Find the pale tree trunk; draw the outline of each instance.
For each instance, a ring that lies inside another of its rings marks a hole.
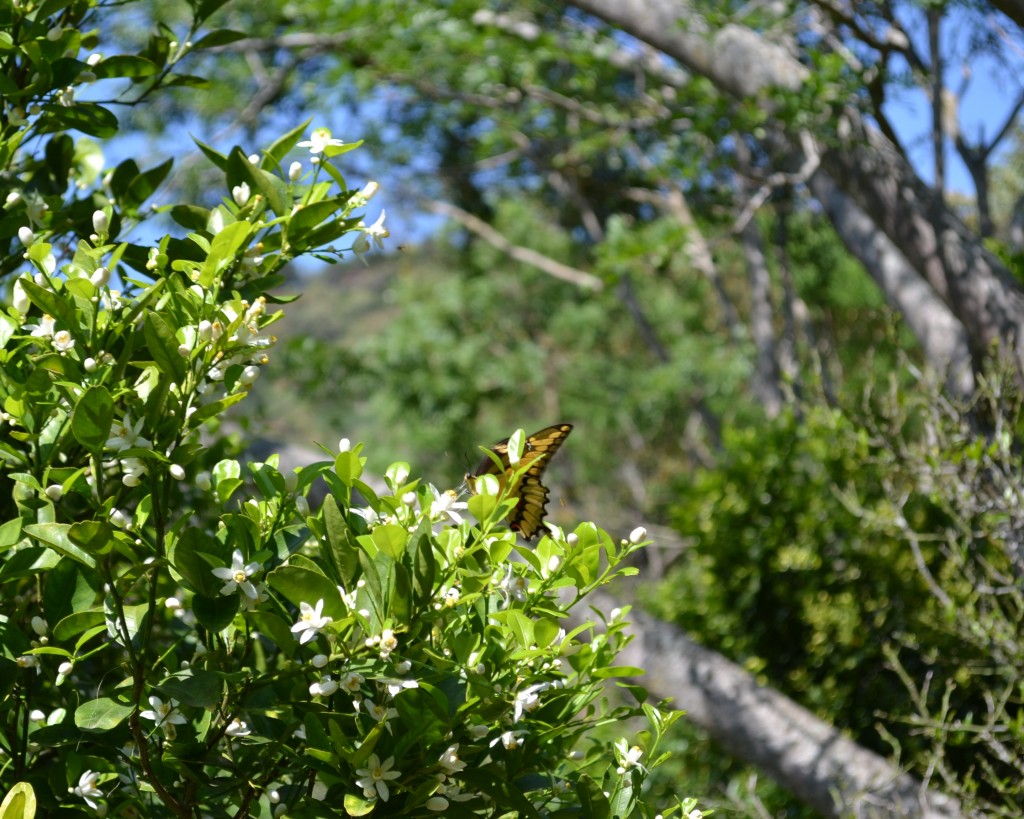
[[[904,158],[883,136],[862,121],[857,111],[849,109],[835,129],[842,142],[817,145],[807,133],[789,133],[792,152],[806,156],[808,142],[837,186],[885,233],[919,276],[923,277],[962,323],[976,370],[992,354],[994,344],[1013,359],[1018,371],[1024,373],[1024,297],[1007,269],[983,246],[981,240],[963,225],[934,192],[919,179]],[[715,32],[687,0],[573,0],[573,5],[616,26],[712,81],[719,89],[739,99],[753,99],[768,86],[796,90],[809,79],[808,70],[784,48],[743,27],[730,23]]]
[[[784,402],[781,386],[781,371],[778,363],[771,280],[771,276],[763,249],[760,232],[754,220],[749,220],[741,231],[740,240],[748,272],[750,287],[750,332],[756,351],[756,359],[753,388],[768,418],[775,418],[781,412]]]
[[[952,819],[963,816],[955,800],[931,790],[914,778],[898,770],[883,758],[855,744],[831,726],[776,691],[758,684],[748,672],[720,655],[693,643],[681,630],[657,621],[635,608],[628,615],[634,639],[618,657],[617,664],[643,668],[647,673],[637,681],[658,697],[671,698],[674,706],[686,711],[686,719],[705,730],[734,757],[757,766],[800,799],[826,817],[838,819],[890,819],[894,817],[915,817],[919,819]],[[620,603],[601,590],[587,597],[588,606],[607,612]],[[587,620],[587,611],[576,611],[568,618],[574,626]]]
[[[861,262],[884,294],[890,306],[902,314],[933,368],[944,378],[947,389],[951,395],[966,399],[974,392],[975,382],[965,328],[934,291],[912,268],[885,234],[879,232],[866,214],[842,193],[827,174],[819,170],[807,180],[811,192],[821,204],[848,251]]]

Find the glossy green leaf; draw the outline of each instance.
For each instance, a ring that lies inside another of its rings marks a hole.
[[[192,609],[201,625],[212,632],[218,632],[230,625],[239,607],[240,602],[238,594],[209,596],[197,594],[192,598]]]
[[[36,812],[36,796],[30,783],[20,781],[11,787],[0,806],[0,819],[33,819]]]
[[[100,452],[109,437],[113,419],[114,402],[108,390],[103,385],[93,385],[85,391],[75,406],[72,416],[72,432],[78,442],[91,452]]]
[[[282,595],[294,605],[298,607],[303,601],[314,607],[320,599],[324,600],[323,613],[335,619],[340,619],[346,616],[347,612],[342,602],[337,586],[322,574],[309,569],[290,566],[282,566],[267,574],[267,582],[270,587]]]
[[[96,564],[94,558],[84,550],[72,542],[69,537],[70,524],[44,523],[42,524],[29,524],[24,527],[25,533],[63,555],[70,557],[91,568],[95,568]]]
[[[223,696],[224,682],[220,676],[210,671],[190,669],[186,672],[182,672],[160,682],[157,689],[168,698],[176,699],[183,705],[208,709],[212,709],[220,704]]]
[[[53,637],[57,640],[62,642],[73,638],[105,622],[105,616],[103,611],[97,608],[85,611],[71,613],[56,624],[53,629]]]
[[[179,344],[174,329],[161,314],[154,312],[149,312],[146,317],[144,325],[144,337],[151,356],[162,374],[167,376],[177,383],[182,382],[185,376],[185,363],[178,350]]]
[[[134,710],[134,706],[124,694],[116,697],[102,697],[87,701],[76,709],[74,719],[76,726],[85,732],[104,732],[114,729],[124,721]]]

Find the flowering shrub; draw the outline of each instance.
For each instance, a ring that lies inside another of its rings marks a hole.
[[[388,238],[383,214],[368,228],[360,215],[377,186],[349,190],[335,161],[353,147],[320,130],[293,129],[257,155],[200,146],[230,192],[217,207],[160,207],[182,230],[145,247],[131,242],[131,229],[171,165],[143,171],[130,159],[107,171],[98,142],[67,130],[104,138],[116,132],[116,119],[98,103],[82,102],[75,86],[122,77],[156,90],[188,49],[223,43],[232,34],[218,31],[191,45],[201,19],[180,46],[163,30],[140,55],[82,55],[95,39],[81,32],[94,6],[51,2],[45,20],[24,3],[3,19],[7,83],[0,151],[8,187],[0,230],[11,298],[0,316],[3,486],[0,563],[0,818],[9,819],[60,810],[131,816],[314,816],[382,814],[550,815],[565,808],[591,816],[653,815],[639,794],[662,733],[675,717],[649,706],[613,707],[603,699],[603,680],[639,673],[612,663],[625,638],[621,612],[607,618],[602,630],[561,628],[566,611],[617,575],[645,535],[617,543],[592,523],[552,533],[527,550],[499,522],[513,503],[488,479],[468,502],[410,476],[404,463],[389,468],[377,493],[364,478],[361,448],[344,441],[319,462],[283,474],[274,459],[248,465],[223,455],[216,421],[252,389],[273,348],[271,296],[282,266],[300,254],[368,253]],[[643,713],[651,729],[612,745],[588,736],[595,726]],[[327,499],[314,512],[307,497],[318,480],[327,485]],[[307,161],[287,160],[304,147]]]

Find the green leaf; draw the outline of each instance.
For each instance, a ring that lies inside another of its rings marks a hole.
[[[221,415],[228,408],[241,401],[246,397],[246,393],[235,393],[217,401],[204,405],[191,415],[189,420],[190,426],[194,427],[208,418]]]
[[[334,469],[336,474],[346,485],[351,486],[353,482],[361,476],[365,459],[360,458],[357,451],[353,450],[339,453],[335,461]]]
[[[284,216],[292,210],[292,198],[286,182],[280,177],[252,164],[240,148],[235,148],[229,157],[227,181],[231,187],[245,181],[249,184],[253,192],[261,194],[269,206],[277,216]]]
[[[0,562],[0,580],[4,581],[24,577],[30,577],[53,568],[62,560],[60,553],[53,549],[44,547],[30,547],[20,549]]]
[[[121,54],[112,56],[101,61],[91,68],[97,79],[127,78],[135,80],[155,75],[159,70],[157,64],[141,56]]]
[[[432,543],[428,533],[429,528],[426,523],[411,537],[410,546],[412,551],[413,573],[413,591],[416,603],[421,606],[429,606],[433,597],[436,566]]]
[[[213,568],[229,566],[231,561],[228,551],[228,547],[198,527],[193,526],[185,529],[169,551],[168,557],[174,570],[198,593],[211,597],[216,596],[224,583],[213,575]]]
[[[389,607],[389,616],[400,622],[408,622],[412,617],[413,604],[410,573],[407,567],[402,563],[394,563],[394,584]]]
[[[51,316],[64,328],[77,328],[77,315],[72,304],[60,297],[56,292],[41,287],[29,278],[21,278],[21,285],[30,301],[44,313]]]
[[[386,524],[376,527],[371,534],[371,538],[378,551],[384,553],[394,560],[399,560],[404,555],[408,538],[408,533],[405,527],[397,524]]]
[[[88,135],[103,138],[113,137],[118,132],[118,121],[116,116],[104,107],[95,103],[77,102],[71,107],[64,107],[54,104],[44,105],[45,116],[41,119],[39,129],[41,133],[50,133],[69,130],[77,130]]]
[[[643,676],[645,673],[644,669],[638,667],[624,666],[608,666],[601,668],[597,668],[592,671],[592,675],[596,678],[635,677]]]
[[[125,197],[122,203],[125,208],[132,210],[136,210],[155,193],[160,184],[165,180],[173,165],[173,159],[168,159],[163,163],[136,176],[130,183]]]
[[[71,421],[73,435],[79,443],[92,453],[101,451],[110,434],[113,418],[114,402],[108,390],[103,385],[95,385],[88,388],[75,406]]]
[[[88,701],[84,703],[76,709],[74,717],[76,726],[86,732],[104,732],[114,729],[132,713],[135,707],[124,694],[113,697],[103,697]]]
[[[173,74],[166,76],[162,83],[162,87],[188,87],[203,88],[210,87],[211,83],[207,78],[195,75],[179,74]]]
[[[136,178],[140,172],[139,166],[134,159],[128,158],[119,163],[110,177],[109,185],[111,190],[118,199],[124,196],[132,180]]]
[[[608,819],[611,815],[611,807],[599,783],[587,774],[583,774],[577,782],[575,788],[581,811],[581,815],[598,819]]]
[[[495,612],[491,614],[492,619],[507,626],[521,648],[528,648],[534,645],[534,623],[520,611],[516,609],[511,609],[500,612]]]
[[[202,1],[194,5],[195,12],[195,22],[197,25],[205,21],[228,2],[230,0],[200,0]]]
[[[204,49],[218,47],[230,44],[246,38],[250,36],[242,32],[225,29],[219,29],[213,31],[194,42],[191,49],[193,52]]]
[[[272,160],[275,165],[280,166],[284,159],[300,140],[304,134],[311,120],[307,119],[288,132],[277,139],[265,150],[265,154]]]
[[[224,155],[199,140],[192,138],[197,146],[211,162],[213,164],[222,171],[227,171],[228,158]]]
[[[0,552],[5,551],[19,542],[21,538],[21,532],[22,522],[20,518],[13,518],[0,525]]]
[[[177,700],[184,705],[208,709],[212,709],[220,703],[223,695],[224,683],[220,676],[213,672],[200,669],[191,670],[173,675],[156,686],[157,690],[169,697]]]
[[[358,569],[358,560],[357,547],[353,541],[351,531],[333,496],[327,495],[322,506],[322,516],[325,528],[326,540],[322,548],[326,563],[330,569],[331,578],[337,583],[350,587]]]
[[[56,623],[75,610],[79,590],[83,585],[87,587],[89,579],[83,576],[94,573],[85,571],[75,560],[62,560],[46,574],[43,592],[44,609],[51,624]],[[91,599],[88,606],[92,605]]]
[[[104,612],[99,608],[73,613],[60,620],[53,629],[53,637],[58,641],[68,640],[80,634],[105,622]]]
[[[272,641],[285,656],[291,656],[294,650],[295,641],[290,629],[290,625],[274,613],[263,611],[246,612],[246,620],[252,625],[253,629],[258,631]]]
[[[229,626],[238,610],[240,601],[237,594],[221,595],[210,597],[200,594],[195,594],[192,600],[192,608],[200,624],[211,632],[218,632]]]
[[[108,636],[120,645],[125,645],[125,636],[133,645],[137,645],[137,637],[144,627],[150,612],[148,604],[129,605],[122,605],[119,612],[112,595],[107,595],[104,601],[104,613]],[[123,625],[121,615],[123,613]]]
[[[208,224],[210,216],[210,210],[197,205],[175,205],[170,210],[171,218],[179,225],[191,231],[198,232],[205,231]]]
[[[377,800],[368,800],[362,796],[350,793],[346,793],[343,802],[345,811],[348,816],[362,816],[371,814],[375,809],[377,804]]]
[[[297,211],[289,222],[289,238],[293,241],[299,241],[304,233],[309,233],[326,219],[330,218],[338,211],[343,209],[347,203],[349,196],[345,195],[314,203],[301,208]]]
[[[335,619],[343,619],[348,613],[341,599],[337,586],[322,574],[308,569],[289,566],[284,566],[276,569],[267,576],[267,584],[297,607],[303,601],[314,607],[320,598],[324,600],[323,613]]]
[[[210,252],[201,268],[198,283],[204,287],[209,287],[223,271],[227,270],[235,261],[236,255],[240,252],[248,237],[252,226],[248,222],[240,221],[226,226],[212,239]]]
[[[36,797],[31,784],[24,782],[18,782],[8,792],[0,806],[0,819],[33,819],[36,811]]]
[[[24,527],[25,533],[48,546],[60,554],[70,557],[91,568],[96,568],[96,561],[91,555],[72,543],[69,537],[70,524],[43,523],[41,524],[29,524]]]
[[[557,621],[552,618],[543,617],[533,622],[535,644],[540,648],[545,648],[551,644],[558,635],[560,627]]]
[[[68,538],[74,543],[80,546],[90,554],[108,554],[114,546],[114,528],[105,521],[92,521],[80,522],[73,524],[68,532]]]
[[[174,382],[181,383],[185,376],[185,363],[178,351],[179,344],[174,329],[163,316],[155,312],[149,312],[146,317],[144,328],[144,336],[150,353],[160,372],[171,377]]]

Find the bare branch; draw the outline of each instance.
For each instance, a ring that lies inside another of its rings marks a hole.
[[[464,227],[513,259],[532,266],[554,277],[590,291],[598,292],[603,289],[603,282],[596,276],[561,263],[534,250],[513,244],[498,231],[481,219],[466,211],[452,204],[435,200],[426,204],[427,210],[450,217]]]
[[[733,232],[741,235],[750,220],[775,189],[786,186],[800,185],[806,182],[818,168],[820,159],[811,137],[807,132],[800,132],[800,139],[803,150],[803,161],[800,167],[795,173],[777,172],[770,175],[759,189],[750,199],[736,220],[733,226]]]

